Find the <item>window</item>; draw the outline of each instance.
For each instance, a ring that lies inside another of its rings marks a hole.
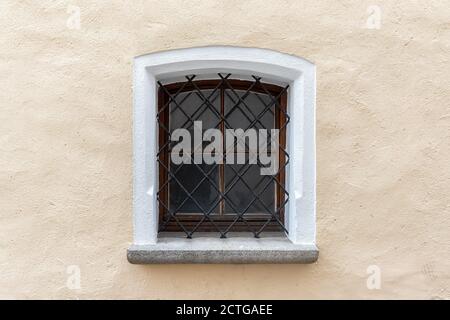
[[[159,148],[158,154],[159,172],[159,186],[157,196],[159,204],[159,231],[181,231],[189,238],[200,231],[215,232],[222,238],[226,238],[229,232],[246,231],[258,238],[262,232],[275,231],[288,231],[284,225],[284,212],[289,196],[285,188],[285,169],[288,163],[288,155],[286,151],[286,131],[289,119],[286,108],[288,85],[284,87],[263,83],[261,77],[253,76],[253,81],[232,79],[232,74],[218,74],[215,79],[195,81],[195,75],[186,76],[186,82],[164,84],[159,81],[158,108]],[[172,134],[178,129],[183,129],[190,133],[191,141],[188,141],[190,153],[186,155],[185,163],[175,164],[170,160],[175,144],[171,139]],[[275,143],[271,138],[272,131],[278,134],[274,156],[277,170],[271,175],[261,174],[261,167],[267,167],[259,160],[258,151],[270,155],[271,148],[265,144]],[[217,129],[221,140],[215,154],[212,154],[203,138],[209,129]],[[225,140],[229,129],[242,131],[248,139],[234,140],[229,151]],[[202,138],[202,144],[196,149],[192,148],[195,123],[201,125],[200,133]],[[268,139],[264,143],[257,137],[260,132],[267,132]],[[203,161],[205,150],[213,161]],[[240,146],[243,160],[237,161]],[[251,147],[252,137],[256,140]]]
[[[134,111],[133,120],[133,243],[128,250],[128,260],[132,263],[311,263],[317,260],[315,217],[315,65],[301,58],[265,49],[216,46],[175,50],[149,54],[135,58],[133,84]]]

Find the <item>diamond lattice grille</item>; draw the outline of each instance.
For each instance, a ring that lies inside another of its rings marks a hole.
[[[217,232],[223,239],[229,232],[242,231],[249,232],[257,238],[264,231],[287,231],[284,225],[284,212],[290,196],[285,187],[285,171],[289,161],[289,156],[286,150],[286,132],[289,121],[286,104],[288,86],[282,87],[264,83],[260,77],[253,76],[252,81],[234,80],[231,74],[218,74],[216,79],[197,80],[195,75],[186,76],[184,82],[165,84],[159,82],[158,107],[159,148],[157,156],[159,167],[159,189],[157,195],[160,213],[159,231],[182,231],[190,238],[199,231]],[[193,137],[196,131],[200,131],[203,138],[207,129],[216,129],[222,134],[221,149],[208,153],[207,145],[212,141],[193,141],[189,152],[183,152],[182,156],[191,159],[186,163],[175,164],[170,157],[180,140],[173,138],[177,129],[184,129]],[[241,129],[245,132],[263,130],[267,132],[267,143],[263,146],[260,139],[256,145],[248,139],[236,140],[229,147],[225,141],[227,129]],[[268,166],[257,156],[262,147],[271,156],[276,157],[278,170],[270,175],[261,175],[261,169]],[[227,162],[229,154],[235,159],[240,155],[245,159],[245,163]],[[207,154],[221,160],[211,163],[203,161]],[[278,140],[272,133],[272,129],[278,129]],[[271,147],[274,142],[279,142],[271,152]],[[197,125],[201,122],[201,131]],[[256,160],[250,161],[253,156]]]

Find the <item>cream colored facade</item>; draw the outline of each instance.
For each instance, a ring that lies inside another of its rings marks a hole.
[[[450,294],[450,4],[446,1],[172,1],[4,1],[0,2],[0,267],[0,298],[144,298],[155,299],[178,298],[223,299],[242,298],[394,298],[449,299]],[[266,48],[300,56],[317,65],[317,241],[320,251],[319,262],[309,265],[130,265],[126,258],[126,250],[132,240],[132,59],[136,56],[157,51],[206,45],[228,45]],[[370,290],[374,272],[380,270],[381,288]],[[80,276],[79,288],[73,283],[78,271]]]

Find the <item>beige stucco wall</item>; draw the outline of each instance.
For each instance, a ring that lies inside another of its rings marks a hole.
[[[1,0],[0,8],[0,298],[393,298],[450,298],[450,7],[448,1],[210,1],[23,1]],[[309,59],[317,65],[317,113],[318,199],[317,214],[319,261],[312,265],[182,265],[138,266],[127,263],[126,250],[132,239],[132,60],[134,56],[162,50],[215,44],[269,48]],[[381,29],[366,29],[367,7],[373,4],[380,6],[382,16]],[[367,290],[367,268],[372,265],[380,267],[382,279],[380,290]],[[81,290],[67,289],[67,268],[75,264],[81,269]],[[67,28],[68,5],[77,5],[81,10],[81,29]]]

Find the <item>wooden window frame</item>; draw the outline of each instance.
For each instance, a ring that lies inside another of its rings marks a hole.
[[[287,105],[287,91],[282,87],[276,85],[264,83],[260,84],[253,81],[234,79],[230,79],[226,81],[235,90],[247,90],[251,88],[250,92],[266,94],[268,92],[274,97],[278,97],[279,107],[275,107],[275,129],[283,128],[279,133],[279,149],[286,150],[286,135],[287,128],[284,124],[286,123]],[[198,89],[202,90],[215,89],[220,85],[220,109],[222,116],[224,113],[224,91],[229,88],[225,83],[219,84],[223,81],[218,79],[216,80],[203,80],[191,81],[194,83],[179,82],[163,85],[168,93],[172,94],[192,91]],[[167,184],[159,193],[159,231],[170,232],[178,232],[182,231],[179,226],[175,221],[169,221],[165,226],[164,230],[160,230],[161,224],[164,220],[167,213],[166,208],[169,208],[169,184]],[[235,232],[248,231],[248,227],[258,228],[268,221],[268,214],[254,214],[244,215],[248,225],[241,221],[236,222],[231,231]],[[227,227],[236,217],[236,214],[228,214],[224,213],[224,209],[225,199],[221,199],[219,204],[220,210],[219,214],[212,215],[215,225],[222,229]],[[166,108],[162,112],[164,105],[168,102],[169,96],[161,87],[158,91],[158,112],[161,112],[159,121],[163,122],[167,129],[169,126],[169,113],[170,108]],[[162,164],[159,165],[159,186],[164,185],[168,178],[167,170],[163,167],[170,168],[170,157],[167,144],[165,151],[159,154],[158,159]],[[177,214],[178,220],[189,230],[193,228],[200,220],[203,216],[202,212],[193,214]],[[285,186],[286,178],[285,166],[287,161],[285,152],[279,152],[279,172],[276,178],[282,186]],[[275,208],[278,209],[281,203],[281,199],[285,199],[286,193],[280,185],[276,184]],[[205,221],[195,230],[198,232],[213,232],[218,230],[209,221]],[[158,136],[159,148],[168,142],[167,132],[159,125]],[[227,164],[219,164],[219,190],[224,191],[225,184],[224,169]],[[282,231],[282,229],[276,221],[272,221],[264,227],[264,231]],[[284,222],[285,206],[280,210],[279,217],[280,221]],[[220,129],[224,134],[225,126],[223,119],[220,124]]]

